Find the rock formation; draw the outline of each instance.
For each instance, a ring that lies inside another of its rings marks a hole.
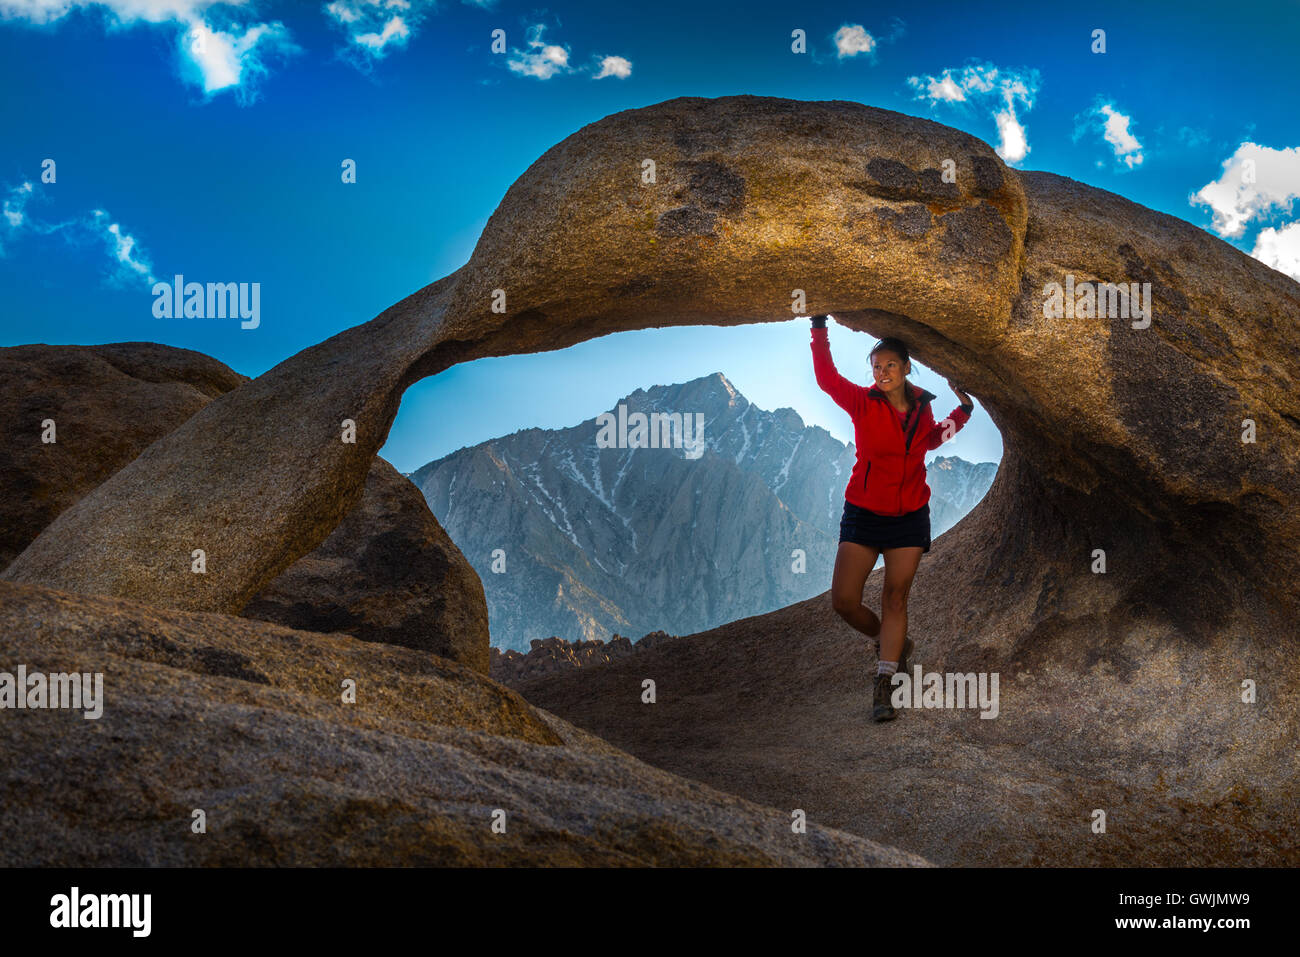
[[[475,671],[421,651],[280,627],[239,617],[165,610],[139,603],[0,583],[0,661],[38,663],[44,672],[102,672],[105,701],[101,718],[87,721],[75,710],[6,710],[0,749],[0,866],[475,866],[569,865],[920,866],[920,858],[809,822],[807,834],[792,833],[790,809],[767,808],[657,770],[540,710]],[[355,704],[342,701],[342,682],[355,680]],[[506,833],[493,833],[492,814],[505,811]],[[194,833],[195,809],[204,811],[205,833]]]
[[[815,615],[782,619],[781,641],[733,641],[726,649],[752,656],[746,684],[720,683],[706,644],[672,641],[654,655],[695,648],[695,671],[665,670],[659,705],[627,726],[643,752],[662,754],[690,717],[700,740],[682,743],[682,765],[703,752],[718,783],[789,806],[806,802],[860,834],[892,827],[903,847],[936,847],[940,861],[986,861],[985,845],[1006,851],[998,863],[1145,860],[1297,862],[1295,742],[1300,556],[1300,284],[1190,224],[1056,175],[1008,170],[985,143],[943,125],[849,102],[740,97],[677,99],[592,122],[546,152],[509,189],[464,268],[210,403],[56,518],[5,572],[4,579],[185,609],[236,612],[292,563],[318,546],[361,499],[370,467],[409,383],[471,358],[555,349],[620,330],[687,324],[735,325],[824,311],[855,330],[907,338],[916,357],[976,396],[1002,433],[1006,453],[988,497],[932,549],[912,598],[927,665],[1006,673],[1004,721],[916,712],[885,728],[865,727],[864,639],[844,635],[823,601]],[[1154,310],[1149,324],[1043,310],[1050,284],[1149,282]],[[767,739],[728,744],[722,707],[745,692],[770,707]],[[1088,813],[1100,806],[1128,824],[1089,844]],[[575,673],[585,678],[647,669],[640,655]],[[816,677],[825,706],[798,711],[798,685]],[[196,582],[187,567],[191,549],[206,548],[209,573]],[[344,419],[357,423],[356,445],[339,440]],[[790,347],[806,348],[807,324],[797,322]],[[1258,684],[1258,701],[1242,702],[1244,680]]]
[[[0,475],[4,475],[4,495],[0,497],[0,570],[7,566],[57,515],[115,473],[159,437],[174,429],[214,398],[248,381],[222,363],[203,354],[153,343],[118,343],[94,346],[53,346],[40,344],[0,348]],[[53,442],[42,441],[43,422],[53,421]]]
[[[309,631],[340,631],[368,641],[377,641],[425,650],[488,673],[489,619],[482,583],[467,560],[433,516],[418,489],[387,462],[377,457],[371,467],[362,501],[319,547],[288,568],[242,610],[242,615]]]
[[[963,383],[997,422],[1007,449],[991,498],[1003,519],[967,574],[1010,598],[1042,590],[1045,615],[1075,599],[1144,610],[1203,640],[1245,602],[1253,615],[1295,608],[1300,556],[1294,512],[1300,485],[1300,351],[1294,319],[1300,309],[1300,285],[1194,226],[1059,176],[1008,170],[984,142],[939,124],[853,103],[740,96],[680,99],[615,114],[584,127],[546,152],[512,186],[486,226],[468,265],[403,300],[374,319],[302,352],[213,402],[65,512],[4,572],[9,580],[146,600],[165,606],[237,612],[279,573],[321,543],[362,496],[366,475],[409,383],[468,359],[557,348],[619,330],[668,325],[790,320],[795,289],[807,293],[805,312],[826,312],[854,329],[906,337],[926,365]],[[1144,330],[1123,319],[1044,319],[1045,287],[1072,275],[1081,279],[1152,282],[1154,318]],[[196,583],[185,556],[204,547],[209,571]],[[1108,576],[1088,573],[1096,547],[1107,551]],[[357,443],[340,441],[345,418],[357,424]],[[1256,422],[1257,443],[1242,443],[1244,419]],[[655,162],[656,182],[642,183],[644,159]],[[956,183],[943,181],[944,161],[955,163]]]
[[[152,343],[119,343],[95,346],[31,345],[0,349],[0,465],[4,466],[6,493],[0,501],[0,569],[21,553],[54,518],[216,397],[249,381],[220,362],[196,352]],[[307,630],[346,631],[355,637],[423,649],[487,672],[489,643],[486,601],[477,575],[434,518],[417,489],[378,456],[370,467],[362,501],[317,549],[296,562],[259,594],[245,614]],[[54,420],[54,443],[41,442],[42,421]]]

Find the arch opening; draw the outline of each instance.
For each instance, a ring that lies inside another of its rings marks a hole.
[[[806,318],[774,324],[626,332],[547,353],[471,363],[444,389],[434,377],[407,394],[383,455],[409,477],[483,583],[494,647],[526,652],[533,641],[555,637],[574,642],[641,636],[655,632],[687,635],[825,594],[830,585],[847,482],[857,458],[852,420],[815,384]],[[959,521],[987,491],[1002,451],[997,432],[984,418],[929,455],[934,540]],[[872,340],[842,329],[836,332],[841,372],[864,386],[872,382],[865,360]],[[947,387],[916,358],[910,381],[937,394]],[[561,411],[543,414],[537,393],[563,382]],[[436,446],[410,438],[430,435],[455,418],[457,432]],[[958,401],[951,393],[936,399],[934,413],[941,420]],[[683,438],[683,421],[701,446],[693,452],[671,444]]]

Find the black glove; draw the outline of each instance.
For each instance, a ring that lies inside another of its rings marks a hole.
[[[812,317],[811,324],[812,322],[812,328],[826,328],[827,315],[818,315]]]

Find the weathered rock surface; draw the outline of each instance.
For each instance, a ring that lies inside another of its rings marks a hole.
[[[120,343],[96,346],[31,345],[0,349],[0,426],[6,430],[0,445],[7,494],[0,501],[0,568],[13,559],[59,514],[215,398],[249,380],[216,360],[196,352],[152,343]],[[359,638],[424,649],[487,672],[489,643],[486,601],[477,575],[434,518],[417,489],[378,456],[369,467],[365,497],[321,546],[295,563],[258,595],[244,614],[298,628],[320,631],[344,630]],[[55,420],[57,442],[41,443],[41,422]]]
[[[363,640],[385,642],[428,651],[488,673],[489,638],[488,611],[481,580],[430,511],[420,491],[387,462],[377,457],[371,467],[362,501],[317,549],[297,561],[243,608],[242,615],[310,631],[343,631]]]
[[[912,661],[926,672],[999,672],[999,717],[982,720],[978,710],[905,710],[890,724],[872,724],[870,683],[877,660],[869,642],[837,617],[827,595],[590,667],[561,669],[511,684],[529,700],[654,765],[763,804],[804,807],[818,821],[922,855],[937,864],[963,866],[1295,866],[1300,863],[1300,783],[1294,749],[1300,733],[1300,679],[1295,632],[1261,632],[1240,612],[1211,644],[1199,644],[1156,618],[1079,604],[1043,619],[1037,612],[1038,593],[1024,595],[991,621],[984,608],[985,583],[968,580],[969,566],[1001,523],[1000,503],[986,501],[935,545],[919,567],[909,604],[909,634],[917,645]],[[879,613],[883,568],[869,579],[865,601]],[[635,694],[646,678],[656,681],[655,706],[641,705]],[[1258,702],[1242,703],[1242,680],[1257,682]],[[1095,809],[1106,811],[1106,833],[1091,832]]]
[[[58,515],[136,457],[146,446],[175,428],[216,397],[248,380],[222,363],[201,353],[152,343],[119,343],[95,346],[33,345],[0,348],[0,473],[4,478],[4,493],[0,498],[0,569],[7,567]],[[56,442],[42,443],[43,421],[54,420]]]
[[[103,672],[105,705],[98,721],[67,710],[4,711],[0,752],[0,866],[276,865],[280,866],[563,865],[924,865],[920,858],[820,826],[811,818],[807,834],[792,834],[788,808],[767,808],[652,768],[541,710],[470,668],[415,650],[290,629],[232,616],[162,610],[141,603],[0,583],[0,661],[46,672]],[[356,704],[342,703],[341,683],[356,680]],[[206,834],[191,833],[195,808],[206,814]],[[493,810],[506,812],[506,833],[492,833]]]

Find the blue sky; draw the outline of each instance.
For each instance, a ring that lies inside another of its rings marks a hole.
[[[1040,3],[821,4],[671,2],[625,6],[614,16],[608,3],[519,4],[405,0],[222,4],[190,0],[115,0],[107,4],[0,0],[0,201],[0,344],[156,341],[207,352],[247,375],[259,374],[301,349],[360,322],[464,263],[505,190],[541,153],[576,129],[611,113],[680,96],[767,95],[804,99],[848,99],[937,120],[985,139],[1014,167],[1059,172],[1187,220],[1300,278],[1300,150],[1294,66],[1300,31],[1300,4],[1104,3],[1044,8]],[[849,442],[851,423],[813,382],[806,320],[780,324],[652,330],[610,336],[555,353],[485,360],[449,370],[408,390],[384,455],[405,472],[460,447],[521,428],[568,426],[601,412],[635,389],[723,371],[760,408],[790,407]],[[260,322],[155,318],[152,280],[178,273],[196,281],[260,282]],[[998,460],[1002,445],[986,414],[976,418],[942,453]],[[841,372],[865,383],[868,336],[832,327],[831,340]],[[939,394],[943,413],[952,397],[940,378],[922,371],[913,380]],[[794,29],[806,30],[807,53],[791,52]],[[356,161],[356,183],[341,182],[342,160]],[[1092,52],[1095,29],[1105,30],[1106,52]],[[504,30],[504,52],[492,51],[493,30]]]

